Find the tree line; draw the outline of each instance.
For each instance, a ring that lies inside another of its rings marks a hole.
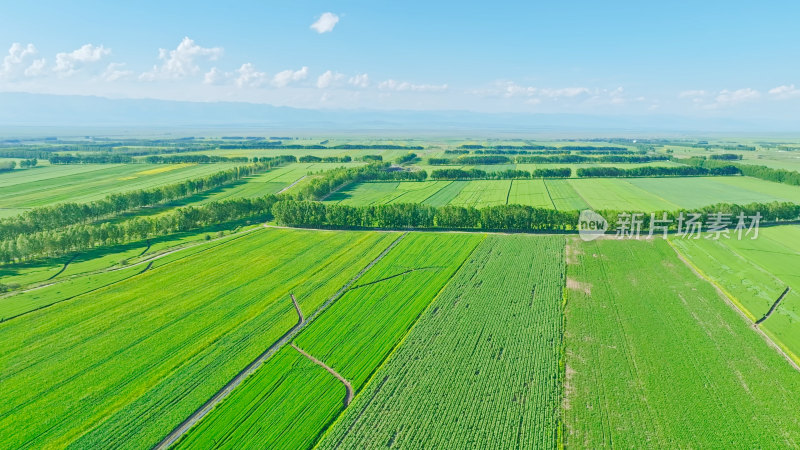
[[[595,156],[588,156],[572,154],[566,155],[538,156],[521,156],[516,158],[517,163],[549,164],[562,163],[643,163],[668,160],[670,158],[666,155],[628,155],[606,154]]]
[[[155,217],[137,217],[119,222],[105,222],[101,224],[75,224],[55,230],[38,231],[0,240],[0,262],[8,263],[43,257],[55,257],[78,251],[83,251],[97,247],[116,245],[183,232],[245,219],[264,221],[271,218],[271,208],[277,200],[275,194],[257,198],[245,198],[208,203],[200,207],[184,207]]]
[[[276,157],[271,161],[236,167],[198,178],[188,180],[178,183],[147,189],[109,195],[101,200],[85,203],[62,203],[54,205],[34,208],[14,217],[0,219],[0,239],[8,239],[48,230],[53,230],[75,224],[83,224],[113,217],[124,212],[186,198],[236,181],[248,176],[263,172],[286,162],[286,157]]]
[[[214,155],[209,155],[202,154],[198,155],[178,155],[160,156],[154,155],[145,157],[143,161],[153,164],[166,164],[189,163],[194,163],[203,164],[228,162],[245,163],[251,160],[247,157],[229,157]]]
[[[393,170],[390,163],[380,163],[376,162],[364,166],[345,168],[339,168],[323,172],[323,176],[313,179],[299,188],[294,195],[299,199],[310,200],[319,200],[348,185],[354,183],[368,181],[424,181],[428,176],[427,172],[423,171]]]
[[[333,156],[319,157],[311,155],[306,155],[298,157],[298,161],[306,163],[311,162],[341,163],[347,163],[352,161],[351,157],[346,155],[341,157],[337,156]]]
[[[381,228],[392,229],[462,229],[467,230],[533,232],[542,231],[576,231],[578,225],[580,211],[565,211],[521,205],[502,205],[479,208],[447,205],[439,207],[413,203],[357,206],[282,199],[274,204],[272,214],[279,224],[288,226],[322,228],[347,229]],[[800,205],[786,202],[754,203],[746,205],[718,204],[692,210],[660,211],[654,213],[657,219],[665,217],[671,221],[668,229],[675,230],[680,216],[686,217],[699,212],[702,223],[709,223],[713,215],[718,213],[729,214],[735,218],[740,212],[750,217],[760,213],[762,224],[800,220]],[[635,213],[635,211],[617,211],[606,210],[597,212],[608,221],[610,231],[614,231],[617,226],[617,219],[621,213]],[[648,230],[650,220],[645,220],[641,230]],[[643,217],[649,218],[651,213],[641,213]]]
[[[734,163],[694,157],[680,161],[699,167],[711,169],[729,165],[738,169],[742,175],[758,178],[763,180],[786,184],[796,186],[800,186],[800,172],[781,169],[775,169],[764,166],[739,163]]]
[[[740,175],[741,171],[738,168],[731,165],[724,165],[719,167],[709,168],[690,166],[663,167],[653,166],[646,166],[626,169],[614,167],[590,167],[577,169],[576,173],[578,177],[656,177],[679,176],[727,176]]]
[[[512,169],[501,171],[488,172],[478,169],[471,169],[467,170],[459,169],[438,169],[431,172],[430,177],[435,180],[456,180],[479,179],[521,179],[544,178],[569,178],[572,174],[572,168],[558,168],[556,169],[536,169],[531,171]]]

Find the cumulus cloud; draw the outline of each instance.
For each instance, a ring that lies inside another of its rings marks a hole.
[[[734,91],[726,90],[720,91],[716,97],[715,100],[718,105],[729,105],[751,100],[758,99],[761,95],[758,91],[751,88],[742,88]]]
[[[794,84],[789,85],[785,85],[779,86],[769,90],[768,93],[773,96],[779,99],[786,99],[795,97],[800,96],[800,89],[797,89]]]
[[[197,45],[194,40],[188,37],[184,37],[180,44],[173,50],[159,49],[159,59],[164,62],[159,66],[157,64],[153,69],[140,75],[140,79],[147,81],[151,81],[157,79],[178,79],[197,74],[200,72],[200,67],[196,60],[201,60],[216,61],[223,53],[223,49],[219,47],[214,47],[208,48]]]
[[[303,66],[300,70],[295,71],[289,70],[285,70],[278,73],[274,76],[272,80],[272,84],[277,87],[285,87],[290,84],[299,81],[304,80],[308,75],[308,67]]]
[[[124,69],[126,65],[125,63],[110,63],[105,70],[100,78],[106,81],[111,82],[123,79],[129,78],[133,75],[133,71]]]
[[[84,45],[77,49],[71,52],[61,52],[56,55],[56,62],[53,70],[62,75],[70,75],[74,73],[79,69],[81,65],[88,63],[96,62],[100,60],[111,53],[111,50],[106,48],[102,45],[96,46],[90,43]]]
[[[236,71],[237,76],[234,83],[239,87],[259,87],[268,81],[268,75],[264,72],[257,71],[252,63],[245,63]]]
[[[356,87],[363,88],[368,87],[370,82],[368,74],[364,73],[360,73],[362,74],[357,74],[349,78],[348,83]]]
[[[318,88],[323,89],[327,88],[339,81],[346,77],[342,74],[337,72],[333,72],[330,70],[328,70],[318,77],[316,84]]]
[[[225,79],[229,77],[229,74],[224,73],[216,67],[214,67],[204,74],[203,84],[215,85],[222,84]]]
[[[686,90],[688,91],[683,91],[679,93],[678,97],[680,98],[697,99],[706,97],[710,94],[704,90]]]
[[[19,43],[13,43],[10,47],[7,55],[4,57],[2,65],[0,67],[0,78],[13,78],[21,74],[28,76],[33,76],[41,74],[45,65],[45,59],[37,59],[28,65],[28,60],[39,52],[33,44],[23,45]],[[25,68],[26,64],[29,67]]]
[[[333,31],[334,28],[339,21],[339,16],[333,13],[329,12],[325,12],[309,27],[315,31],[320,34]]]
[[[500,93],[506,98],[517,97],[527,97],[540,99],[538,101],[528,100],[531,103],[538,103],[543,99],[573,98],[593,93],[590,89],[583,87],[547,88],[539,88],[531,86],[523,86],[510,81],[496,83]]]
[[[399,91],[428,92],[434,92],[443,91],[449,88],[447,84],[438,85],[424,84],[415,84],[408,82],[399,82],[393,79],[389,79],[379,83],[378,88],[382,90]]]

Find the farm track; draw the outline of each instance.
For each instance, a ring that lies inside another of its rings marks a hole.
[[[559,211],[558,210],[557,206],[556,206],[551,194],[550,193],[549,188],[545,179],[542,179],[543,184],[545,188],[545,190],[551,203],[552,204],[555,211]]]
[[[12,292],[6,296],[0,297],[0,301],[8,297],[60,284],[71,280],[77,277],[108,273],[127,269],[145,264],[147,264],[145,268],[137,273],[116,281],[91,289],[34,309],[3,319],[2,322],[5,322],[73,299],[119,283],[141,274],[150,269],[155,261],[166,256],[201,245],[227,238],[231,238],[230,241],[238,239],[243,235],[262,228],[254,228],[244,231],[208,241],[203,241],[199,243],[178,248],[150,257],[139,262],[120,267],[107,269],[81,274],[77,276],[39,285],[29,288]],[[203,251],[212,249],[217,245],[213,245]]]
[[[672,247],[679,259],[698,277],[712,285],[720,297],[724,299],[728,305],[740,315],[745,322],[763,338],[768,345],[776,350],[795,370],[800,371],[800,365],[788,354],[782,349],[780,345],[771,338],[743,311],[736,305],[740,303],[731,297],[714,282],[703,274],[686,258],[679,251],[668,239],[667,241],[671,248]]]
[[[306,175],[305,175],[293,182],[289,185],[285,187],[276,193],[278,194],[285,193],[283,192],[287,191],[299,183],[304,179],[306,178]]]
[[[233,240],[243,235],[261,229],[259,228],[253,228],[242,231],[218,238],[215,238],[208,241],[203,241],[193,244],[171,249],[165,252],[156,254],[134,263],[123,266],[108,268],[80,274],[77,276],[84,276],[123,270],[133,267],[149,263],[172,254],[223,239],[230,238]],[[24,289],[11,292],[8,296],[37,290],[59,284],[63,282],[68,281],[74,277],[64,279],[49,283],[45,283]],[[1,301],[5,296],[0,298]]]
[[[755,322],[755,325],[759,325],[763,322],[772,314],[779,304],[790,291],[790,287],[787,286],[786,288],[763,317]]]
[[[166,449],[176,442],[191,428],[210,412],[213,408],[234,391],[243,381],[260,367],[274,354],[293,339],[300,332],[335,301],[347,292],[354,283],[365,273],[387,255],[408,233],[403,233],[366,266],[332,296],[325,301],[309,318],[302,320],[288,331],[243,369],[221,389],[204,404],[177,427],[152,449],[158,450]],[[292,300],[299,315],[302,319],[302,312],[292,295]]]
[[[351,402],[353,398],[353,389],[351,383],[333,369],[321,361],[317,359],[298,347],[296,344],[292,343],[289,345],[296,350],[302,355],[316,364],[323,368],[345,385],[346,391],[346,395],[344,401],[343,400],[345,409]]]
[[[370,282],[363,284],[357,285],[350,288],[352,290],[359,288],[364,287],[375,284],[380,282],[385,281],[401,276],[405,275],[412,272],[423,270],[428,270],[432,269],[437,270],[442,268],[440,267],[423,267],[421,268],[417,268],[409,269],[399,273]]]

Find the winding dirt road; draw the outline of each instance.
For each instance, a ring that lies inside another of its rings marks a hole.
[[[387,255],[408,233],[403,233],[366,266],[352,278],[324,303],[307,319],[303,319],[302,313],[292,294],[291,298],[301,319],[293,328],[288,331],[277,341],[271,345],[261,354],[241,371],[198,409],[163,439],[160,443],[152,448],[160,450],[168,448],[187,432],[193,426],[209,413],[212,409],[226,397],[249,376],[257,370],[268,359],[282,347],[293,340],[295,336],[335,301],[339,298],[371,268]]]
[[[340,381],[345,385],[346,391],[346,395],[344,401],[344,406],[345,408],[349,405],[352,400],[353,396],[353,391],[352,386],[349,381],[335,371],[335,370],[298,347],[295,343],[290,343],[291,347],[310,360],[323,368]]]

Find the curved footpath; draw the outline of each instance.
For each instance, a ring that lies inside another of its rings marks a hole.
[[[271,345],[261,354],[241,371],[204,404],[178,426],[153,448],[158,449],[167,449],[179,439],[193,426],[209,413],[214,407],[224,399],[249,376],[253,373],[276,352],[286,344],[293,340],[295,336],[336,300],[340,297],[371,268],[390,252],[408,233],[403,233],[366,266],[315,311],[309,318],[305,319],[292,294],[291,297],[300,319],[296,325],[288,331],[277,341]],[[348,392],[352,393],[351,387]]]

